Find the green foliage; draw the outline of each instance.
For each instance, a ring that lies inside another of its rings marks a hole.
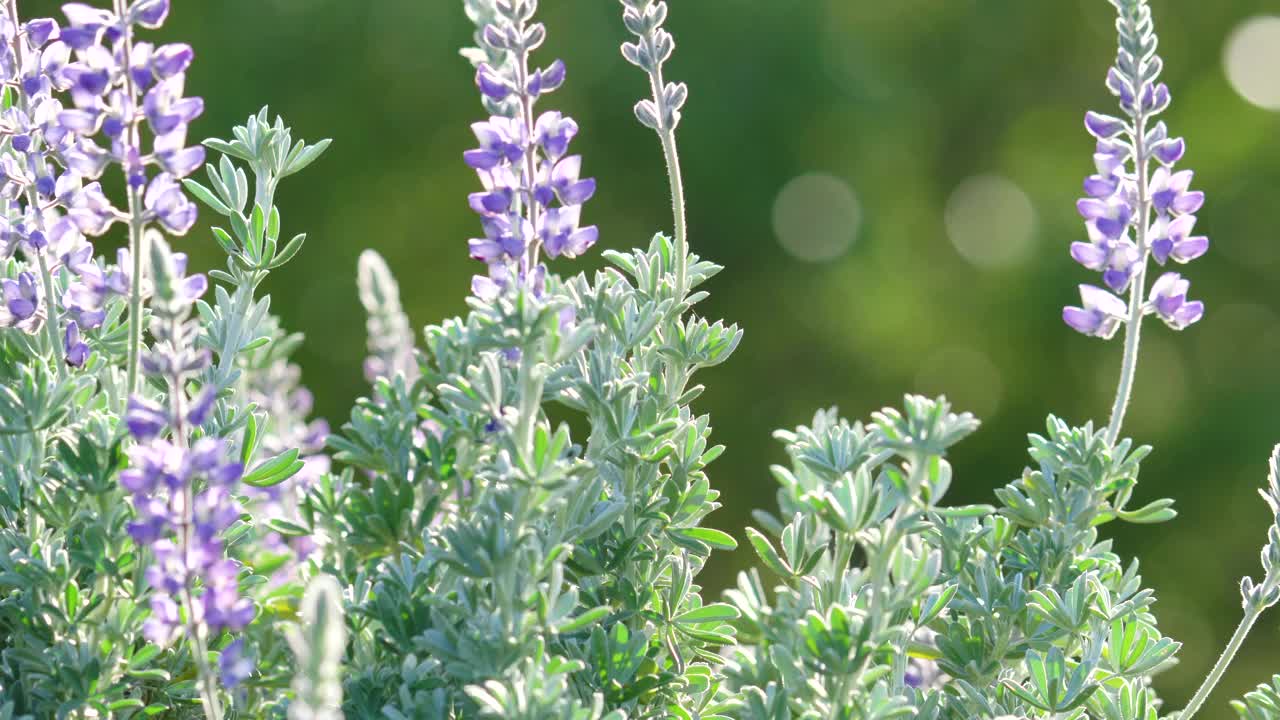
[[[1090,425],[1078,430],[1050,417],[1047,436],[1031,436],[1033,468],[997,494],[1003,506],[944,507],[939,503],[952,479],[946,449],[978,427],[972,416],[953,414],[945,401],[908,396],[905,411],[884,410],[868,425],[839,420],[833,411],[818,413],[811,426],[778,433],[792,460],[790,468],[775,468],[779,506],[789,523],[763,512],[756,515],[766,530],[749,533],[762,562],[780,581],[770,596],[759,572],[744,573],[727,597],[740,611],[738,646],[729,653],[728,677],[746,699],[743,718],[794,718],[981,717],[1010,714],[1022,717],[1062,717],[1089,711],[1108,719],[1144,703],[1156,707],[1148,679],[1171,663],[1179,645],[1160,635],[1149,609],[1153,599],[1141,586],[1135,563],[1126,566],[1097,535],[1098,524],[1123,517],[1146,447],[1131,452],[1128,440],[1112,449]],[[1150,520],[1155,513],[1139,513],[1137,520]]]
[[[335,566],[360,569],[369,583],[352,607],[353,659],[345,709],[349,717],[419,717],[431,706],[450,716],[603,718],[656,716],[671,708],[698,708],[709,718],[725,709],[713,669],[720,661],[715,649],[733,641],[734,607],[703,602],[693,578],[713,550],[734,548],[731,536],[700,524],[717,505],[704,470],[723,450],[709,444],[709,421],[686,406],[702,389],[689,384],[695,371],[724,360],[741,339],[737,328],[683,317],[698,296],[674,297],[672,242],[659,236],[647,251],[612,257],[619,269],[548,284],[546,298],[521,295],[487,303],[472,299],[471,315],[426,330],[428,363],[412,384],[401,374],[376,382],[374,399],[361,402],[332,446],[363,475],[347,475],[341,492],[324,484],[311,494],[305,515],[319,522],[337,508],[335,532],[347,540],[331,554]],[[685,287],[696,287],[719,269],[691,255]],[[566,412],[588,421],[586,443],[575,444],[569,424],[552,420]],[[562,310],[578,308],[571,321]]]
[[[1280,717],[1280,675],[1274,675],[1270,684],[1261,684],[1254,690],[1246,694],[1242,700],[1233,700],[1231,704],[1233,708],[1242,720],[1273,720]]]

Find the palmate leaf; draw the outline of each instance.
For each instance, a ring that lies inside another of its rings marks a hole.
[[[1080,663],[1071,668],[1061,649],[1054,646],[1045,654],[1032,650],[1027,655],[1026,664],[1030,677],[1030,688],[1011,680],[1004,680],[1004,686],[1024,701],[1046,712],[1061,713],[1070,711],[1085,703],[1094,692],[1098,690],[1099,685],[1089,679],[1092,669],[1086,663]]]
[[[1280,720],[1280,674],[1272,676],[1270,684],[1264,683],[1257,686],[1255,690],[1245,694],[1242,699],[1231,701],[1231,706],[1242,720]]]

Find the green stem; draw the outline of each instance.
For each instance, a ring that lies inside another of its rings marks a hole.
[[[1114,444],[1118,438],[1131,396],[1139,353],[1141,328],[1143,317],[1142,307],[1145,284],[1146,264],[1145,258],[1130,290],[1129,311],[1125,333],[1125,346],[1120,377],[1107,431],[1106,438],[1109,444]]]
[[[38,254],[38,264],[45,296],[44,301],[47,308],[45,325],[54,363],[57,368],[57,374],[60,379],[65,378],[67,372],[64,360],[63,347],[58,334],[58,325],[56,311],[55,296],[53,290],[53,280],[45,253],[43,251]]]
[[[207,720],[222,720],[223,714],[218,695],[217,679],[208,661],[208,651],[206,635],[207,624],[195,620],[195,607],[194,598],[189,583],[182,588],[182,599],[187,611],[187,631],[190,638],[200,684],[200,693]],[[188,445],[186,422],[185,376],[178,370],[170,380],[169,395],[170,411],[172,418],[174,443],[184,450]],[[183,522],[180,529],[182,553],[188,557],[195,542],[194,533],[194,513],[195,489],[189,478],[182,488],[183,498]],[[177,344],[182,333],[182,318],[176,314],[169,318],[168,334],[172,343]]]
[[[677,144],[674,123],[667,127],[668,111],[663,90],[664,86],[661,68],[659,66],[650,76],[652,87],[662,129],[658,131],[666,163],[672,199],[674,221],[676,301],[683,301],[687,291],[687,256],[688,252],[687,225],[682,173]]]
[[[839,720],[847,707],[846,702],[848,691],[849,674],[842,674],[838,679],[832,692],[830,708],[828,715],[829,720]]]
[[[144,224],[140,219],[138,190],[129,189],[129,245],[132,263],[132,269],[129,308],[129,328],[126,397],[135,393],[138,383],[138,372],[141,350],[143,305],[142,300],[143,270],[143,257],[147,252],[144,229]]]
[[[1262,612],[1265,608],[1260,603],[1249,603],[1239,625],[1207,677],[1195,693],[1182,712],[1178,714],[1178,720],[1190,720],[1203,705],[1226,671]]]
[[[908,459],[909,466],[907,483],[908,490],[901,504],[896,508],[883,530],[883,536],[870,565],[868,577],[872,587],[872,596],[868,615],[873,621],[884,613],[887,593],[884,589],[890,585],[889,570],[893,556],[897,553],[900,544],[906,536],[902,529],[905,521],[916,509],[916,497],[925,478],[924,459],[914,455]],[[906,651],[904,646],[896,653],[891,681],[895,690],[905,687]]]
[[[192,650],[197,667],[197,672],[201,687],[200,694],[207,720],[222,720],[224,716],[218,695],[216,677],[208,661],[208,653],[203,624],[198,625],[190,620],[190,616],[194,609],[194,600],[189,588],[183,588],[183,600],[187,607],[188,617],[188,628],[193,646]]]
[[[529,468],[534,466],[534,432],[538,413],[541,403],[541,384],[534,375],[534,367],[536,360],[533,355],[535,348],[526,347],[521,349],[521,355],[517,381],[520,402],[516,430],[516,438],[518,451]]]
[[[142,189],[133,187],[130,176],[130,169],[126,164],[122,166],[128,197],[129,217],[129,245],[132,261],[132,271],[129,310],[129,334],[127,368],[126,398],[136,391],[138,383],[138,370],[142,348],[142,315],[143,311],[142,294],[144,258],[147,253],[145,233],[145,222],[142,218]],[[128,114],[126,118],[127,141],[135,148],[141,147],[138,125],[140,118],[137,114],[137,92],[132,73],[125,71],[124,76]],[[132,57],[132,28],[126,27],[124,33],[124,55],[126,67]],[[113,0],[113,7],[118,17],[125,17],[127,9],[126,0]]]
[[[1146,278],[1148,249],[1146,237],[1151,205],[1148,195],[1148,179],[1149,163],[1144,146],[1145,118],[1139,114],[1135,121],[1134,146],[1135,167],[1138,178],[1138,198],[1136,235],[1139,259],[1139,270],[1131,281],[1128,314],[1125,330],[1125,348],[1117,391],[1106,433],[1107,442],[1112,445],[1117,441],[1132,393],[1139,353],[1141,326],[1144,316],[1144,298],[1146,290]]]

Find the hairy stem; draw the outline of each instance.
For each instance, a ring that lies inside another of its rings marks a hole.
[[[537,151],[534,106],[535,98],[527,91],[529,78],[529,50],[522,50],[517,56],[515,67],[518,90],[521,121],[525,128],[527,143],[524,162],[527,179],[524,185],[529,188],[535,188],[538,180],[536,155]],[[521,275],[532,274],[538,263],[541,239],[536,236],[527,240],[526,249],[522,262]],[[525,199],[530,227],[539,228],[539,204],[531,194]],[[524,32],[524,23],[520,22],[520,32]]]
[[[58,334],[58,327],[52,274],[46,257],[46,253],[42,251],[38,255],[38,264],[45,296],[44,301],[47,308],[45,326],[54,362],[59,378],[65,378],[67,373],[63,353],[63,347]]]
[[[192,645],[192,653],[196,663],[202,704],[207,718],[211,720],[222,720],[223,713],[218,695],[217,679],[209,663],[205,623],[195,620],[195,601],[189,579],[182,589],[182,601],[185,606],[187,631]],[[187,447],[185,378],[181,372],[177,372],[170,378],[169,399],[175,444],[182,449]],[[183,500],[183,521],[180,529],[181,549],[184,558],[189,558],[195,543],[194,532],[194,511],[195,489],[190,479],[182,486]],[[183,331],[181,317],[174,316],[169,319],[170,343],[178,344]]]
[[[678,151],[674,123],[668,123],[669,111],[666,104],[661,67],[657,67],[650,76],[652,88],[662,128],[658,131],[662,146],[668,173],[674,219],[676,300],[682,302],[688,289],[686,285],[688,244],[685,202],[682,173]]]
[[[1137,220],[1136,235],[1139,259],[1139,269],[1131,281],[1128,314],[1125,330],[1125,348],[1117,391],[1106,433],[1108,443],[1113,444],[1117,441],[1132,393],[1139,352],[1141,327],[1144,316],[1144,299],[1146,291],[1146,274],[1148,263],[1147,230],[1151,206],[1148,194],[1148,169],[1149,162],[1144,145],[1145,117],[1139,113],[1135,121],[1134,146],[1135,167],[1138,183]]]
[[[1206,678],[1182,712],[1178,714],[1178,720],[1190,720],[1203,705],[1234,659],[1240,648],[1264,609],[1264,605],[1250,602],[1239,624],[1222,653]]]
[[[1142,265],[1134,279],[1130,292],[1128,317],[1125,332],[1125,346],[1117,392],[1112,409],[1106,437],[1109,444],[1113,444],[1117,441],[1124,417],[1131,397],[1140,345],[1141,324],[1143,319],[1142,309],[1145,286],[1146,263],[1144,258]]]
[[[129,327],[126,396],[131,395],[136,391],[138,383],[138,372],[141,350],[143,305],[142,300],[143,268],[143,257],[147,252],[144,229],[144,224],[139,217],[140,192],[131,188],[129,192],[129,246],[132,263],[129,308]]]
[[[126,159],[122,166],[128,197],[129,247],[132,259],[132,272],[129,308],[129,332],[126,397],[136,392],[138,380],[138,369],[142,347],[142,311],[143,258],[147,253],[145,234],[145,222],[142,216],[142,189],[134,186],[131,170]],[[141,145],[138,124],[141,118],[137,116],[137,89],[131,72],[124,72],[127,114],[126,121],[127,143],[137,150]],[[132,56],[132,28],[126,23],[123,38],[125,67],[129,67]],[[127,0],[113,0],[114,11],[118,17],[125,18],[127,10]]]

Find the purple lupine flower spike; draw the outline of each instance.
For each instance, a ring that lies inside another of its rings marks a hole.
[[[126,528],[137,545],[150,548],[153,561],[143,575],[152,591],[151,614],[143,631],[152,642],[167,644],[184,635],[196,639],[242,629],[254,619],[255,605],[240,594],[240,564],[227,557],[224,535],[241,517],[236,490],[245,468],[229,458],[231,449],[222,438],[202,437],[193,441],[193,427],[203,423],[213,408],[215,393],[207,388],[192,402],[185,387],[209,366],[209,351],[192,347],[199,325],[191,319],[194,303],[208,288],[204,275],[186,275],[187,257],[172,252],[158,232],[151,239],[152,332],[155,342],[142,367],[169,388],[165,405],[137,395],[130,397],[124,420],[137,443],[129,451],[129,467],[120,473],[120,485],[132,496],[135,518]]]
[[[1116,292],[1130,292],[1132,310],[1115,318],[1100,307],[1115,307],[1116,298],[1085,300],[1085,308],[1066,308],[1063,315],[1068,324],[1085,334],[1110,338],[1119,323],[1140,320],[1137,310],[1146,291],[1146,272],[1149,257],[1162,266],[1170,259],[1184,264],[1206,253],[1209,238],[1192,234],[1196,213],[1204,203],[1204,193],[1190,189],[1193,172],[1173,169],[1187,151],[1184,139],[1170,137],[1166,124],[1155,117],[1168,108],[1171,98],[1168,87],[1157,80],[1163,62],[1152,52],[1136,58],[1129,49],[1157,46],[1147,0],[1111,0],[1119,12],[1120,48],[1115,66],[1108,71],[1106,86],[1118,100],[1123,118],[1090,111],[1084,117],[1085,128],[1096,140],[1094,159],[1096,173],[1087,177],[1082,186],[1087,197],[1078,200],[1077,209],[1085,220],[1089,241],[1072,243],[1070,253],[1085,268],[1102,273],[1104,285]],[[1199,318],[1204,306],[1191,302],[1178,316],[1160,312],[1170,326],[1180,330]],[[1161,297],[1179,297],[1166,292],[1174,281],[1163,275]]]
[[[579,129],[577,123],[556,110],[533,115],[538,98],[559,88],[566,78],[565,65],[559,60],[542,69],[529,68],[529,55],[545,32],[517,7],[498,5],[496,9],[497,19],[480,33],[489,61],[476,62],[476,85],[494,116],[472,126],[480,147],[464,152],[464,161],[478,173],[484,190],[468,197],[471,208],[481,216],[485,237],[469,241],[470,256],[489,265],[488,274],[473,279],[473,294],[489,300],[517,286],[540,295],[545,271],[538,259],[543,250],[549,258],[579,256],[597,241],[598,229],[579,226],[581,207],[595,193],[595,180],[581,177],[581,157],[567,155],[569,146]]]
[[[74,58],[61,70],[59,79],[70,92],[73,106],[55,114],[58,129],[62,134],[64,165],[90,180],[99,177],[108,164],[120,165],[132,189],[149,186],[147,165],[160,166],[161,188],[148,188],[147,221],[159,221],[171,234],[182,235],[194,221],[195,206],[187,201],[172,178],[183,178],[204,163],[204,149],[186,144],[187,125],[203,112],[203,100],[184,95],[185,74],[195,55],[189,45],[178,43],[155,47],[145,42],[132,42],[133,25],[154,29],[162,24],[170,11],[169,0],[139,0],[131,5],[125,17],[80,2],[62,6],[69,25],[61,30],[59,42],[74,51]],[[111,222],[122,217],[94,187],[91,208],[100,219],[94,224],[81,223],[81,230],[92,235],[102,234]],[[136,126],[144,118],[153,136],[151,149],[143,148]]]

